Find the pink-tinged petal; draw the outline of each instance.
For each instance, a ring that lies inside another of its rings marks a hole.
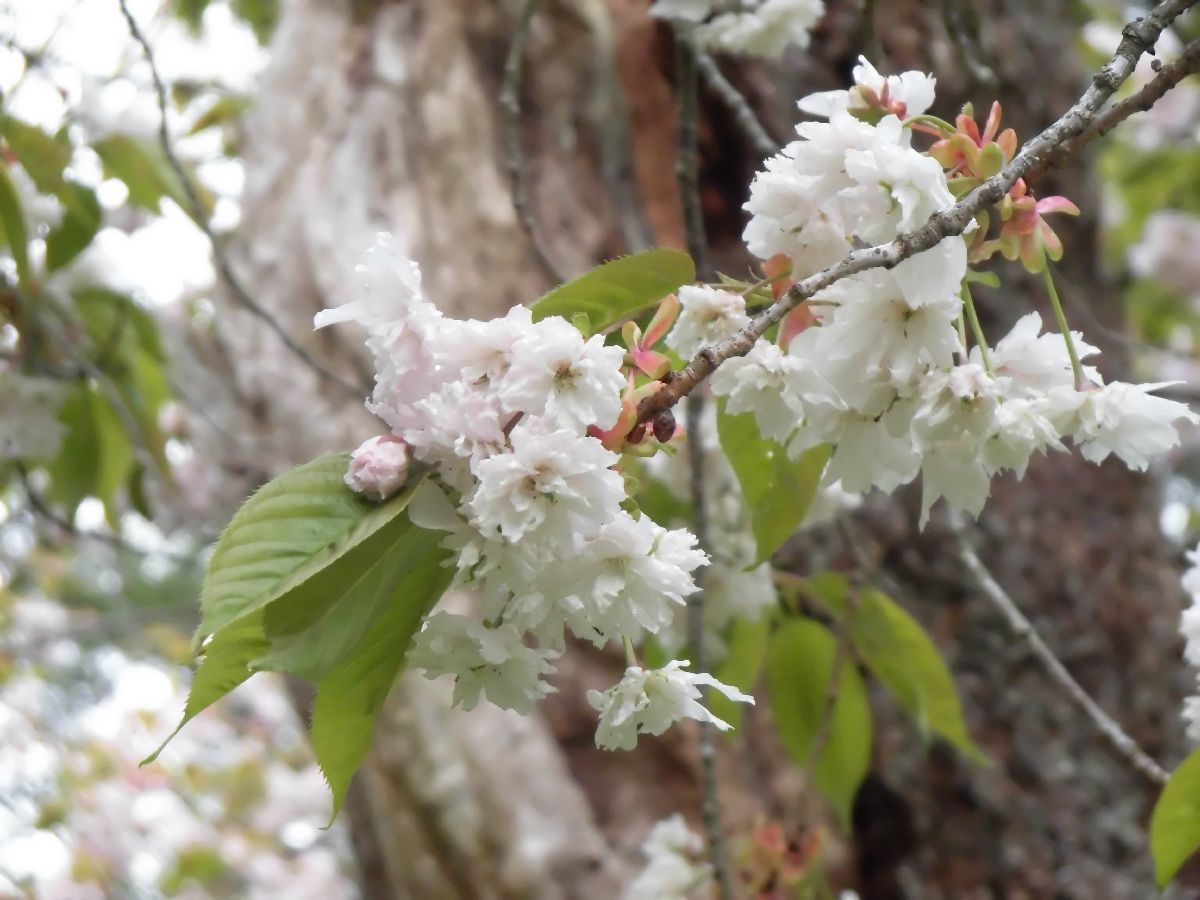
[[[664,298],[648,326],[640,346],[648,349],[654,346],[669,330],[677,318],[681,305],[676,295],[672,293]]]
[[[998,101],[994,101],[990,110],[982,137],[983,142],[991,142],[999,130],[999,126],[1002,114],[1001,105]]]
[[[1080,210],[1078,206],[1065,197],[1056,195],[1044,198],[1038,201],[1036,205],[1037,212],[1042,215],[1053,213],[1064,213],[1070,215],[1080,215]]]
[[[974,172],[978,161],[979,149],[978,145],[972,141],[969,136],[960,132],[956,134],[950,139],[954,146],[963,156],[969,169]]]
[[[778,339],[779,346],[785,349],[789,347],[794,338],[814,323],[815,318],[807,304],[796,307],[787,314],[780,323]]]
[[[939,163],[945,169],[952,169],[960,162],[961,155],[957,148],[948,140],[944,139],[936,142],[926,151],[928,155]]]
[[[1016,153],[1018,142],[1017,134],[1013,128],[1007,128],[996,138],[996,142],[1001,148],[1004,153],[1006,163],[1011,161]]]
[[[634,362],[638,369],[650,377],[656,379],[660,378],[672,367],[669,357],[654,351],[640,349],[631,352]]]
[[[972,117],[966,114],[961,114],[955,118],[955,124],[958,129],[958,132],[972,142],[976,147],[980,142],[980,133],[977,124]]]
[[[1015,214],[1004,226],[1003,231],[1020,235],[1027,235],[1032,233],[1040,220],[1035,210],[1031,209],[1019,209]]]
[[[771,287],[773,297],[777,299],[795,283],[789,278],[781,277],[790,274],[793,268],[793,262],[787,254],[776,254],[764,262],[763,267],[764,276],[772,280]]]
[[[1023,178],[1017,180],[1007,194],[1015,200],[1026,196],[1028,189],[1027,185]]]
[[[1039,220],[1039,236],[1047,254],[1052,260],[1057,261],[1061,260],[1063,256],[1063,245],[1061,240],[1045,220]]]

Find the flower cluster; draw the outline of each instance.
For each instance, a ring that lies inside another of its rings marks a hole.
[[[666,628],[695,586],[692,573],[707,560],[692,534],[682,529],[668,530],[623,508],[626,492],[618,455],[600,439],[607,435],[618,449],[630,435],[631,390],[625,350],[596,336],[585,339],[575,327],[557,316],[534,322],[529,309],[520,306],[492,322],[445,318],[422,293],[417,265],[399,255],[388,236],[380,236],[358,270],[358,296],[350,304],[318,314],[317,327],[352,320],[366,327],[376,366],[376,385],[369,408],[389,425],[393,434],[369,440],[353,456],[346,482],[366,495],[383,500],[403,483],[411,457],[436,469],[439,483],[424,481],[408,506],[414,523],[451,533],[446,543],[456,551],[456,583],[479,589],[484,621],[446,612],[433,614],[415,640],[409,659],[428,676],[454,675],[456,702],[470,709],[483,694],[494,704],[526,713],[551,689],[545,680],[562,649],[566,630],[599,646],[613,639],[633,641]],[[628,676],[605,696],[603,723],[596,740],[604,746],[633,746],[639,732],[658,733],[682,717],[712,720],[696,701],[698,684],[716,684],[707,676],[679,671],[685,663],[674,662],[661,671],[644,671],[636,686]],[[645,359],[666,325],[629,335]]]
[[[1196,669],[1200,669],[1200,545],[1187,554],[1189,565],[1182,578],[1182,587],[1191,599],[1191,604],[1182,614],[1180,626],[1181,633],[1185,640],[1184,656],[1189,665]],[[1187,735],[1190,740],[1200,742],[1200,680],[1198,680],[1198,692],[1184,701],[1183,717],[1187,725]]]
[[[746,0],[733,4],[724,3],[719,0],[657,0],[650,8],[651,14],[659,18],[694,24],[697,46],[725,52],[777,59],[790,45],[802,49],[809,45],[809,33],[824,14],[824,0]]]
[[[937,498],[976,515],[985,502],[993,475],[1009,469],[1022,475],[1033,453],[1060,448],[1068,436],[1093,463],[1115,454],[1137,470],[1178,443],[1176,420],[1200,421],[1186,406],[1149,393],[1162,385],[1106,384],[1096,370],[1077,361],[1096,352],[1076,334],[1042,334],[1039,314],[1029,313],[994,348],[979,340],[968,354],[963,313],[969,313],[969,264],[999,251],[1041,272],[1061,247],[1040,216],[1045,212],[1068,211],[1069,202],[1036,201],[1021,182],[999,203],[1000,238],[989,242],[987,212],[964,237],[951,237],[889,270],[874,269],[840,280],[784,320],[776,343],[760,339],[747,356],[726,362],[711,378],[712,388],[734,413],[753,411],[763,433],[797,453],[823,443],[835,447],[824,478],[856,494],[876,487],[888,492],[922,474],[922,523]],[[925,154],[912,147],[913,127],[934,118],[924,114],[934,99],[934,78],[915,72],[884,78],[863,59],[851,90],[822,93],[800,101],[801,108],[826,119],[797,126],[799,138],[769,160],[752,185],[745,239],[752,252],[798,280],[838,261],[856,244],[885,243],[953,204],[955,189],[968,188],[1011,157],[1016,140],[1011,130],[998,134],[998,107],[982,132],[968,116],[935,129],[942,139]],[[741,323],[729,316],[704,332],[705,339],[730,337]],[[691,329],[678,342],[691,342]]]

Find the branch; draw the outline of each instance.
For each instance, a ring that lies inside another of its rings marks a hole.
[[[1096,120],[1101,108],[1133,71],[1141,54],[1152,48],[1165,27],[1198,0],[1163,0],[1150,13],[1126,25],[1115,55],[1092,77],[1090,86],[1063,116],[1027,143],[1008,165],[953,205],[931,217],[925,225],[896,237],[892,242],[850,252],[843,260],[796,283],[786,294],[732,338],[702,349],[665,387],[643,400],[638,409],[638,421],[644,422],[678,402],[727,359],[748,354],[758,339],[795,307],[844,278],[872,268],[893,268],[905,259],[932,248],[946,237],[961,235],[979,211],[999,201],[1016,182],[1052,156],[1060,145],[1085,133]]]
[[[158,135],[160,144],[166,160],[179,182],[189,208],[188,213],[210,242],[217,270],[239,304],[263,322],[300,361],[320,377],[336,385],[348,395],[360,401],[364,392],[325,366],[304,349],[268,311],[254,300],[234,271],[222,246],[213,232],[195,187],[173,148],[168,128],[168,106],[167,89],[155,61],[151,45],[128,7],[128,0],[117,0],[132,37],[140,46],[150,70],[160,115]]]
[[[778,152],[781,143],[772,137],[760,120],[744,95],[727,79],[714,59],[704,52],[697,52],[696,64],[707,85],[729,109],[733,116],[736,124],[753,146],[756,152],[763,158],[771,156]]]
[[[1096,702],[1073,677],[980,559],[967,538],[961,517],[954,513],[951,526],[957,538],[959,557],[982,593],[1006,619],[1013,632],[1027,643],[1033,654],[1045,669],[1051,678],[1088,717],[1113,749],[1150,782],[1162,786],[1170,776]]]
[[[513,204],[519,220],[531,241],[537,260],[553,283],[558,284],[568,280],[548,252],[529,202],[527,171],[521,132],[521,77],[526,45],[531,25],[539,0],[524,0],[519,12],[512,40],[505,61],[499,103],[504,115],[504,138],[507,166],[512,185]]]
[[[676,170],[689,249],[701,277],[709,276],[705,230],[701,208],[697,138],[698,116],[698,88],[697,53],[689,27],[676,25],[674,31],[678,108],[678,151]],[[703,794],[702,812],[709,843],[709,855],[720,900],[733,900],[734,894],[721,820],[714,731],[712,723],[701,721],[700,726],[700,757]],[[706,551],[708,546],[707,493],[704,478],[704,449],[702,440],[704,399],[699,393],[689,397],[686,409],[687,446],[690,469],[690,492],[694,513],[693,523],[699,549]],[[704,609],[703,578],[701,574],[697,579],[697,589],[687,602],[687,628],[693,672],[708,672],[704,643]]]
[[[17,470],[30,510],[39,517],[75,539],[88,539],[105,544],[117,550],[144,558],[152,554],[130,543],[118,534],[109,532],[80,530],[73,522],[56,512],[36,490],[31,483],[25,467],[18,462]],[[167,558],[181,565],[197,565],[200,561],[200,550],[193,553],[180,552],[168,549],[160,549],[152,552]]]
[[[1188,43],[1179,57],[1170,63],[1160,65],[1156,59],[1154,65],[1157,74],[1140,89],[1126,98],[1112,105],[1094,119],[1086,131],[1057,148],[1052,155],[1030,171],[1026,177],[1032,181],[1049,169],[1075,156],[1094,139],[1106,135],[1131,115],[1150,110],[1153,105],[1185,78],[1200,71],[1200,38]]]

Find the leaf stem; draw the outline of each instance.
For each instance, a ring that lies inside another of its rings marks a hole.
[[[993,375],[988,344],[981,326],[970,289],[969,284],[964,280],[960,289],[960,293],[963,303],[963,308],[966,318],[970,324],[975,341],[979,349],[984,369],[989,375]]]
[[[1076,389],[1080,388],[1084,382],[1082,368],[1060,298],[1055,286],[1048,261],[1043,259],[1043,279],[1049,295],[1057,324],[1065,342],[1072,368]]]

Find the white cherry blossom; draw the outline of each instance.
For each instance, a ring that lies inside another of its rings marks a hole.
[[[732,726],[715,716],[700,703],[701,686],[709,686],[723,694],[730,700],[754,704],[753,698],[732,687],[722,684],[709,674],[687,672],[688,661],[673,660],[661,669],[646,669],[630,665],[620,683],[605,691],[588,691],[588,701],[600,712],[600,724],[596,736],[597,746],[606,749],[633,749],[640,734],[661,735],[672,725],[685,718],[711,723],[721,730],[727,730]]]
[[[494,705],[524,713],[530,713],[535,703],[554,689],[542,679],[554,669],[548,661],[559,655],[553,651],[526,647],[517,629],[507,624],[492,629],[467,617],[446,613],[436,613],[427,620],[423,629],[415,638],[408,655],[409,663],[423,670],[426,677],[433,678],[450,673],[455,679],[454,699],[456,704],[468,710],[474,708],[483,693]]]

